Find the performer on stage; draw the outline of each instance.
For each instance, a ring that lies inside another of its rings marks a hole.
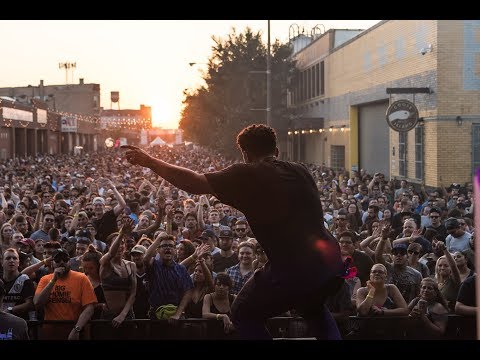
[[[322,207],[315,182],[307,167],[302,164],[279,160],[276,133],[271,127],[261,124],[254,124],[243,129],[237,136],[237,142],[245,162],[232,165],[222,170],[203,174],[156,159],[135,146],[125,145],[127,160],[132,164],[147,167],[175,186],[192,194],[213,194],[223,203],[231,206],[245,214],[252,231],[268,257],[268,262],[253,275],[237,296],[232,306],[233,323],[240,337],[244,339],[272,339],[265,326],[265,320],[294,308],[300,312],[307,322],[311,336],[321,339],[341,339],[336,323],[324,304],[325,298],[339,289],[343,282],[344,270],[338,242],[324,227]]]

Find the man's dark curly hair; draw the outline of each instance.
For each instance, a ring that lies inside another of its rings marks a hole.
[[[264,124],[253,124],[243,129],[237,136],[237,144],[241,150],[256,157],[274,154],[277,143],[277,138],[274,129]]]

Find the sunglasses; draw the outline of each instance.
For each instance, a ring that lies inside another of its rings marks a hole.
[[[383,274],[386,273],[382,270],[373,270],[369,273],[374,274]]]
[[[166,248],[175,248],[175,245],[171,244],[163,244],[158,247],[163,248],[165,249]]]
[[[418,251],[409,250],[408,253],[411,254],[419,255],[421,253]]]
[[[67,255],[61,255],[63,256],[58,256],[53,259],[54,262],[58,263],[63,262],[67,262],[69,261],[69,257],[65,256]]]
[[[246,230],[246,228],[237,228],[236,231],[243,232],[247,231]]]
[[[47,222],[54,222],[54,219],[49,218],[45,218],[44,221]]]
[[[435,218],[439,218],[439,216],[430,216],[430,218],[435,219]]]

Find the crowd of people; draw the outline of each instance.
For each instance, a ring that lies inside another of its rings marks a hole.
[[[44,324],[41,332],[49,339],[82,339],[85,328],[92,319],[108,319],[120,338],[128,337],[122,324],[129,319],[166,319],[173,325],[182,318],[203,318],[221,321],[225,332],[234,338],[236,330],[232,321],[231,304],[246,282],[269,261],[244,214],[211,195],[196,195],[177,188],[148,169],[129,164],[120,148],[75,156],[55,155],[10,159],[0,164],[0,273],[0,339],[29,339],[27,320],[69,320],[75,323]],[[339,243],[342,259],[350,264],[351,276],[345,278],[343,288],[326,302],[345,338],[361,338],[363,330],[348,323],[348,316],[371,317],[404,316],[416,324],[417,338],[440,339],[445,332],[449,314],[476,315],[474,254],[473,191],[471,184],[454,184],[428,190],[424,185],[389,179],[382,173],[336,171],[321,165],[307,164],[315,180],[322,206],[324,223]],[[205,149],[166,146],[147,149],[156,158],[203,173],[219,170],[237,162]],[[275,215],[276,209],[273,203],[266,220]],[[294,308],[285,314],[292,316],[300,314]],[[288,246],[295,247],[294,238]]]

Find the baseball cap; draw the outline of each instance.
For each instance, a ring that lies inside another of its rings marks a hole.
[[[75,234],[76,237],[79,238],[85,237],[90,239],[91,238],[91,234],[89,230],[85,229],[79,229],[81,230],[77,230]]]
[[[35,243],[32,239],[28,238],[25,238],[19,241],[18,242],[25,245],[30,246],[33,250],[35,247]]]
[[[407,252],[407,245],[402,243],[400,244],[398,244],[394,245],[391,252],[392,252],[392,254],[400,253],[401,254],[406,254]]]
[[[147,250],[143,245],[136,245],[131,249],[130,253],[136,253],[145,254]]]
[[[104,198],[100,197],[95,197],[92,202],[92,204],[101,203],[104,205],[105,205],[105,201]]]
[[[58,248],[53,251],[52,256],[53,259],[57,258],[59,256],[64,256],[66,255],[69,259],[70,257],[70,256],[68,252],[63,248]]]
[[[413,213],[410,211],[403,211],[399,213],[401,218],[403,218],[405,216],[411,216]]]
[[[60,241],[61,243],[65,242],[76,243],[77,241],[77,240],[76,236],[63,236]]]
[[[229,238],[233,238],[233,232],[231,230],[227,229],[223,230],[221,230],[219,236],[220,238],[224,237]]]
[[[210,237],[216,238],[216,237],[215,233],[211,230],[207,229],[202,232],[200,237],[198,238],[203,239],[207,240]]]
[[[446,218],[444,225],[447,230],[455,229],[456,228],[460,227],[460,223],[459,223],[457,218],[451,217],[447,219]]]

